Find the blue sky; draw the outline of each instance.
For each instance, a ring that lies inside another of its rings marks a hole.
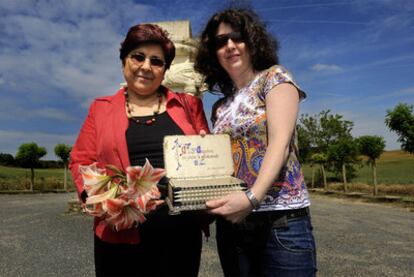
[[[123,80],[118,54],[119,45],[130,26],[138,23],[179,20],[191,20],[193,35],[197,36],[210,16],[215,12],[228,6],[229,2],[220,0],[208,1],[175,0],[127,1],[80,0],[68,1],[36,1],[2,0],[0,7],[0,152],[14,154],[20,144],[33,141],[46,148],[49,152],[45,159],[56,159],[53,149],[58,142],[73,145],[93,97],[114,94]],[[384,123],[386,110],[394,107],[400,102],[414,104],[414,0],[305,1],[265,0],[261,1],[240,1],[251,5],[266,23],[270,32],[279,39],[281,47],[279,54],[281,63],[292,72],[300,86],[308,93],[308,99],[301,104],[301,113],[315,114],[327,109],[354,122],[353,136],[378,135],[385,137],[388,150],[399,149],[396,135],[388,131]],[[214,97],[206,95],[203,102],[208,116]]]

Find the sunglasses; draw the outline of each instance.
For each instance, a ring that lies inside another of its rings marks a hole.
[[[235,43],[239,43],[244,42],[244,40],[240,32],[231,32],[229,33],[216,36],[214,41],[214,45],[217,50],[227,45],[229,39],[230,39]]]
[[[150,63],[151,66],[158,67],[162,67],[166,64],[165,61],[160,58],[156,57],[152,57],[148,58],[143,54],[139,53],[132,53],[128,55],[128,56],[134,64],[138,65],[142,65],[145,61],[147,59],[149,59]]]

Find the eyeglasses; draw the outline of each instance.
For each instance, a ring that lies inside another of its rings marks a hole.
[[[153,57],[147,58],[144,54],[140,53],[132,53],[128,55],[128,56],[134,64],[138,65],[142,65],[145,61],[147,59],[149,59],[150,63],[151,66],[158,67],[162,67],[166,64],[165,61],[160,58],[156,57]]]
[[[229,39],[230,39],[235,43],[239,43],[244,42],[244,40],[240,32],[231,32],[229,33],[216,36],[214,41],[214,45],[217,50],[223,47],[227,44]]]

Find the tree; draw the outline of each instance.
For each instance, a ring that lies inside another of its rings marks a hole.
[[[336,143],[329,146],[328,151],[328,159],[333,165],[333,167],[337,173],[342,172],[342,178],[344,186],[344,191],[346,192],[348,191],[347,186],[347,168],[353,168],[353,164],[357,163],[359,161],[358,154],[358,148],[353,138],[342,138]]]
[[[310,139],[309,134],[301,125],[297,124],[296,131],[298,140],[299,156],[298,158],[300,163],[305,163],[311,160],[311,155],[313,150],[311,146],[311,137]]]
[[[373,186],[374,184],[373,194],[376,195],[378,194],[377,182],[376,167],[376,161],[384,151],[385,147],[385,141],[383,137],[377,136],[362,136],[357,139],[357,143],[359,148],[360,153],[368,157],[368,162],[372,168]]]
[[[326,177],[326,173],[324,165],[327,161],[327,156],[324,154],[320,153],[316,153],[311,156],[311,158],[312,162],[320,165],[321,167],[322,174],[324,186],[325,191],[326,190],[328,190],[328,187]],[[312,167],[312,185],[313,187],[314,177],[314,171]]]
[[[329,145],[333,144],[344,138],[352,138],[351,131],[354,123],[351,121],[344,120],[342,116],[337,114],[334,115],[330,114],[330,110],[325,110],[313,116],[306,114],[302,114],[297,127],[298,131],[298,135],[299,147],[312,149],[312,153],[327,153]]]
[[[9,166],[15,165],[14,164],[14,157],[10,154],[4,153],[0,153],[0,165]]]
[[[62,161],[64,165],[64,190],[67,190],[67,170],[70,153],[72,149],[72,147],[68,145],[64,144],[57,144],[54,149],[55,153],[55,155],[59,157]]]
[[[392,110],[387,110],[387,113],[386,117],[385,122],[388,128],[392,131],[396,132],[399,136],[398,141],[401,142],[401,149],[414,155],[414,115],[413,111],[414,107],[413,105],[409,105],[405,103],[400,103]]]
[[[30,168],[31,170],[31,177],[30,190],[33,191],[35,173],[34,172],[34,167],[36,167],[39,163],[39,159],[47,154],[46,148],[40,147],[35,143],[33,142],[30,143],[26,143],[19,146],[18,151],[16,155],[16,159],[21,166],[23,167]]]
[[[336,144],[341,140],[345,139],[352,140],[351,131],[353,127],[353,121],[344,120],[342,116],[337,114],[331,114],[331,110],[323,110],[318,114],[311,116],[307,114],[302,114],[297,126],[299,149],[302,156],[302,149],[305,149],[305,155],[312,158],[310,160],[305,158],[304,161],[314,161],[313,156],[315,154],[322,154],[327,160],[323,162],[323,170],[327,169],[328,171],[341,172],[342,168],[338,170],[335,166],[335,160],[329,160],[335,156],[328,156],[328,151],[330,146]],[[347,174],[351,173],[356,171],[351,169]],[[324,178],[326,179],[326,172],[324,172]],[[325,187],[327,187],[326,182],[325,179]]]

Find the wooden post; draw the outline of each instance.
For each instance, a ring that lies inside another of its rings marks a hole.
[[[324,185],[324,189],[327,190],[328,190],[328,186],[327,182],[326,175],[325,171],[324,166],[325,165],[321,164],[322,173]]]
[[[30,191],[33,191],[34,185],[34,168],[31,168],[31,180],[30,187]]]
[[[346,166],[344,162],[342,165],[342,173],[343,177],[344,191],[347,192],[348,190],[347,185],[346,170]]]
[[[312,177],[311,184],[311,188],[314,188],[314,182],[315,176],[314,178],[315,172],[315,170],[314,165],[311,166],[312,170]]]
[[[374,159],[372,163],[373,180],[373,187],[374,185],[373,192],[374,196],[378,195],[377,179],[376,172],[376,163]]]
[[[67,188],[67,163],[64,163],[64,189],[65,191],[69,190]]]

